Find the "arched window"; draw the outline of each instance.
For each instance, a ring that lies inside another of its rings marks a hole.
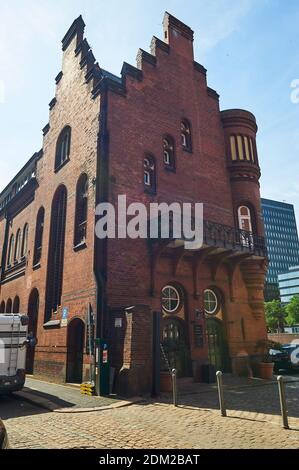
[[[79,178],[77,183],[76,194],[76,206],[75,219],[74,242],[75,247],[82,244],[86,241],[87,229],[87,220],[88,198],[88,178],[86,174],[82,174]]]
[[[174,140],[169,136],[165,136],[163,140],[163,157],[165,168],[173,170],[175,169],[175,159],[174,144]]]
[[[44,221],[45,211],[43,207],[41,207],[38,212],[37,217],[36,223],[35,238],[34,252],[33,261],[33,265],[35,266],[39,264],[41,259],[42,251],[43,232],[44,228]]]
[[[242,230],[240,237],[241,245],[249,247],[253,247],[253,240],[252,231],[253,233],[252,215],[251,211],[249,207],[244,205],[245,206],[240,206],[238,209],[238,217],[239,229]]]
[[[185,119],[181,121],[181,141],[183,149],[188,151],[191,152],[192,150],[192,145],[191,128],[190,124],[188,120]]]
[[[147,192],[151,193],[155,193],[156,191],[156,168],[154,156],[147,154],[144,159],[144,190]]]
[[[64,253],[65,239],[66,209],[67,205],[67,192],[66,187],[63,185],[57,189],[53,199],[52,205],[50,231],[48,258],[48,267],[46,289],[46,300],[45,319],[46,321],[50,319],[53,312],[57,312],[58,308],[61,304],[61,300],[63,279]]]
[[[20,300],[18,296],[17,295],[14,299],[13,305],[13,309],[12,312],[15,313],[19,313],[20,305]]]
[[[238,209],[238,214],[239,228],[248,232],[252,232],[252,225],[251,212],[248,206],[240,206]]]
[[[23,232],[22,245],[21,256],[22,258],[26,256],[28,251],[28,239],[29,227],[27,223],[24,225]]]
[[[71,128],[67,125],[61,132],[58,138],[56,146],[55,161],[55,170],[57,170],[67,161],[68,161],[70,153],[71,135]]]
[[[0,313],[5,313],[5,303],[3,300],[0,305]]]
[[[219,308],[219,303],[218,298],[216,294],[213,290],[207,288],[204,292],[204,306],[205,312],[209,315],[214,315],[218,312]]]
[[[15,251],[14,256],[14,261],[16,262],[20,260],[21,256],[21,231],[19,228],[16,235]]]
[[[10,238],[8,254],[8,263],[7,261],[8,266],[11,266],[13,262],[14,254],[14,249],[15,239],[13,233]]]
[[[12,313],[12,300],[10,298],[7,300],[6,309],[6,313]]]

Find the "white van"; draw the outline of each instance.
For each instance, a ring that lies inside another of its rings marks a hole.
[[[27,346],[35,344],[35,340],[28,338],[28,316],[20,314],[0,314],[0,393],[6,393],[20,390],[23,388],[25,381],[25,370]]]

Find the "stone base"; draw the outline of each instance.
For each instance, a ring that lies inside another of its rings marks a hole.
[[[252,377],[252,372],[250,356],[245,352],[240,352],[239,354],[231,358],[232,366],[232,371],[233,375],[239,376],[242,377]]]
[[[151,387],[151,381],[150,376],[145,369],[144,365],[136,365],[131,367],[123,366],[119,372],[116,379],[116,388],[118,395],[126,397],[137,396],[150,393]]]

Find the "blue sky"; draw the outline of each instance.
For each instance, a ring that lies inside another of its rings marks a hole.
[[[299,104],[292,104],[290,83],[295,79],[299,79],[299,0],[188,0],[131,0],[126,2],[119,0],[58,0],[11,0],[0,4],[0,177],[0,191],[30,156],[42,146],[42,128],[48,121],[48,104],[55,92],[54,78],[61,69],[61,39],[74,19],[81,13],[86,23],[86,35],[100,65],[118,75],[123,61],[134,64],[138,47],[148,50],[152,34],[162,38],[162,22],[164,10],[169,11],[193,28],[195,32],[195,58],[207,68],[209,85],[217,90],[220,95],[221,109],[237,107],[248,109],[255,114],[259,125],[258,142],[259,157],[262,170],[261,188],[262,196],[294,203],[299,218]]]

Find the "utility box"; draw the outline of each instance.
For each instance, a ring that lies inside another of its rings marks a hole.
[[[98,396],[108,396],[110,393],[110,374],[109,355],[109,351],[108,342],[103,339],[96,339],[95,344],[96,376],[95,375],[96,392]]]

